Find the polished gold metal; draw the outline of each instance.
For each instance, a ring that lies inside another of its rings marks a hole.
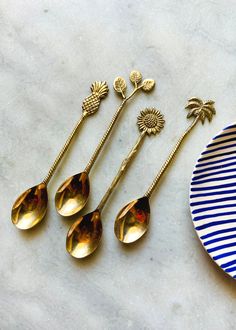
[[[60,152],[55,160],[48,173],[42,182],[36,186],[30,188],[23,193],[18,198],[15,202],[12,208],[11,218],[14,225],[18,228],[24,230],[30,229],[39,223],[44,217],[46,213],[47,209],[48,197],[47,190],[47,186],[51,178],[58,166],[64,155],[68,149],[74,137],[78,131],[81,125],[85,118],[93,114],[98,111],[100,104],[101,100],[108,94],[108,87],[106,82],[96,82],[91,85],[91,94],[83,100],[82,109],[82,115],[69,136]]]
[[[99,210],[95,210],[95,211],[88,214],[84,216],[79,218],[71,227],[67,235],[66,246],[67,250],[70,254],[72,256],[76,258],[83,258],[89,255],[94,252],[99,244],[102,233],[102,224]]]
[[[127,169],[139,149],[144,138],[147,135],[159,133],[164,126],[164,121],[163,117],[159,111],[153,108],[149,109],[145,109],[141,114],[144,124],[139,126],[140,134],[135,144],[127,156],[123,161],[119,169],[110,186],[104,195],[97,207],[94,211],[78,218],[78,219],[71,227],[68,232],[66,242],[66,249],[70,255],[76,258],[83,258],[93,253],[99,245],[102,234],[102,226],[101,213],[108,199],[118,183],[120,179]],[[149,116],[151,112],[152,117]]]
[[[116,236],[121,242],[126,243],[131,243],[137,240],[144,235],[149,225],[150,213],[150,208],[149,201],[148,197],[144,196],[140,198],[135,200],[134,200],[121,209],[118,214],[114,226],[114,231]]]
[[[211,121],[213,116],[216,112],[214,106],[214,101],[208,101],[204,102],[198,98],[192,98],[188,100],[186,108],[189,112],[186,118],[195,117],[192,123],[182,135],[177,142],[167,159],[162,166],[160,170],[150,186],[144,196],[129,203],[122,208],[118,214],[115,221],[114,227],[114,231],[117,239],[123,243],[131,243],[136,241],[144,235],[148,229],[150,216],[150,207],[149,200],[153,192],[157,186],[168,167],[171,163],[174,157],[178,151],[182,143],[186,137],[199,121],[202,121],[203,125],[206,118]],[[140,119],[140,126],[142,122]]]
[[[122,97],[122,101],[115,113],[107,129],[95,150],[91,158],[88,163],[83,172],[72,176],[66,180],[60,186],[57,190],[55,197],[55,206],[59,214],[65,217],[71,216],[77,213],[82,210],[88,201],[90,189],[89,174],[101,151],[105,143],[112,132],[113,128],[126,104],[138,91],[142,89],[146,92],[148,92],[152,90],[156,82],[152,79],[145,79],[142,83],[142,74],[138,71],[132,71],[130,74],[130,80],[134,86],[133,90],[129,96],[126,96],[127,85],[125,79],[121,77],[117,77],[114,81],[113,86],[116,92]],[[85,184],[82,184],[81,175],[84,179]]]
[[[48,199],[47,188],[45,183],[41,183],[36,186],[30,188],[20,195],[14,204],[12,210],[12,216],[11,214],[13,224],[15,224],[18,228],[23,230],[28,229],[35,226],[45,216],[47,208]]]

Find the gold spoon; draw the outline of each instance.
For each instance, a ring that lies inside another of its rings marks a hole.
[[[47,186],[51,178],[72,141],[73,138],[77,132],[84,119],[98,111],[101,99],[105,98],[108,93],[108,87],[106,82],[101,82],[95,81],[91,86],[91,94],[83,101],[82,108],[82,115],[72,131],[63,147],[54,162],[47,175],[42,182],[37,185],[33,187],[28,189],[18,197],[14,204],[12,208],[11,217],[13,224],[18,228],[24,230],[30,229],[39,223],[44,217],[46,213],[48,201]]]
[[[114,226],[114,231],[116,236],[118,240],[124,243],[131,243],[136,241],[142,237],[146,232],[148,228],[149,224],[150,214],[150,207],[149,200],[154,190],[157,186],[162,176],[163,175],[173,159],[183,141],[188,134],[195,126],[200,119],[203,124],[206,118],[210,121],[215,113],[214,102],[212,101],[203,102],[202,100],[194,97],[188,100],[188,104],[186,108],[189,112],[186,118],[195,117],[192,123],[183,134],[179,139],[177,143],[155,178],[147,191],[143,197],[136,199],[129,203],[121,209],[116,218]]]
[[[97,207],[94,211],[78,218],[68,231],[66,242],[66,248],[70,255],[76,258],[83,258],[94,252],[98,246],[102,235],[102,228],[101,213],[109,197],[118,183],[122,175],[123,175],[131,161],[136,154],[143,140],[146,135],[155,134],[159,133],[164,126],[164,120],[162,114],[154,108],[148,108],[141,112],[137,123],[141,132],[138,139],[126,158],[123,161],[117,173],[110,186]]]
[[[122,97],[122,101],[114,115],[107,129],[94,152],[90,160],[84,170],[80,173],[73,175],[63,182],[57,190],[55,197],[55,205],[57,212],[61,215],[65,217],[71,216],[77,213],[82,210],[87,203],[90,191],[90,187],[89,174],[101,151],[106,141],[111,133],[114,126],[118,118],[125,106],[128,100],[129,100],[141,89],[147,92],[152,90],[155,84],[155,81],[151,79],[146,79],[142,82],[142,74],[138,71],[132,71],[130,74],[130,79],[134,86],[132,93],[128,96],[125,95],[126,89],[126,83],[124,78],[120,77],[116,78],[113,85],[116,92]]]

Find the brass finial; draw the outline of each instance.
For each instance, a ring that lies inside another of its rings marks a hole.
[[[201,119],[202,124],[204,124],[206,117],[209,121],[210,122],[216,113],[216,111],[214,105],[215,102],[211,100],[209,100],[204,102],[199,98],[193,97],[188,100],[188,105],[184,108],[189,111],[187,118],[194,117],[199,117],[200,121]]]
[[[164,126],[165,121],[163,116],[160,112],[160,111],[154,108],[146,108],[145,110],[141,111],[141,112],[137,119],[137,124],[139,128],[140,131],[145,131],[148,135],[152,134],[156,135],[155,134],[159,133]]]

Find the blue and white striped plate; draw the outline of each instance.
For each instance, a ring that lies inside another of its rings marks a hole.
[[[195,167],[191,183],[190,194],[190,206],[195,229],[204,247],[213,260],[227,273],[234,278],[236,278],[236,122],[223,130],[210,142],[202,153]]]

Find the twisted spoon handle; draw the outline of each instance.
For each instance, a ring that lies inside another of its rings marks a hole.
[[[140,85],[140,87],[136,87],[131,94],[127,97],[123,99],[120,105],[114,115],[111,121],[109,126],[103,136],[96,148],[86,167],[84,171],[85,172],[89,173],[92,167],[96,161],[97,157],[98,157],[100,152],[104,145],[112,130],[119,116],[128,100],[132,98],[141,87]]]
[[[44,177],[43,183],[48,184],[52,176],[59,164],[65,153],[69,147],[72,141],[84,119],[87,115],[86,111],[85,113],[84,111],[82,115],[80,118],[69,136],[65,143],[63,147],[56,158],[49,171],[45,178]]]
[[[185,138],[195,126],[201,117],[197,116],[192,123],[182,135],[177,142],[175,146],[171,152],[155,178],[147,191],[144,195],[145,196],[149,198],[150,198],[152,194],[159,182],[162,176],[165,172],[172,161],[174,157],[178,151],[181,145]]]

